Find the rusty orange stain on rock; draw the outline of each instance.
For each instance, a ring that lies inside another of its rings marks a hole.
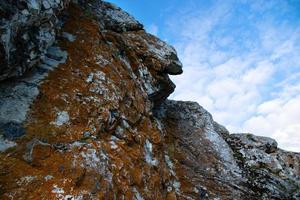
[[[126,47],[123,42],[129,43],[134,41],[125,34],[114,33],[108,31],[100,32],[98,24],[91,18],[85,15],[79,7],[72,5],[68,8],[69,18],[66,22],[62,31],[70,33],[76,36],[76,40],[72,43],[62,38],[59,42],[60,47],[68,52],[67,62],[50,73],[40,86],[40,94],[32,106],[26,122],[26,136],[18,141],[18,147],[10,152],[10,155],[1,154],[1,186],[5,185],[1,190],[1,196],[4,200],[14,193],[14,198],[22,199],[50,199],[63,198],[64,196],[101,199],[113,199],[115,195],[118,198],[132,199],[138,191],[145,199],[165,199],[166,195],[165,180],[171,180],[163,155],[163,138],[154,121],[150,119],[151,104],[146,93],[134,76],[139,77],[139,67],[149,64],[149,72],[155,77],[160,63],[154,68],[153,63],[142,63],[136,58],[145,51],[145,47],[138,51]],[[23,158],[26,146],[34,137],[50,146],[36,145],[33,149],[33,163],[27,163]],[[150,166],[145,160],[145,152],[144,145],[147,138],[153,143],[153,154],[160,164],[156,166]],[[125,62],[118,55],[123,48],[132,69],[128,70]],[[124,138],[112,137],[118,126]],[[144,31],[135,32],[139,38],[144,36]],[[61,116],[65,117],[64,121],[59,121]]]

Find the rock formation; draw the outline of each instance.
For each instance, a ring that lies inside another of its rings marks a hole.
[[[175,87],[168,76],[182,74],[182,67],[174,48],[152,35],[145,32],[142,25],[130,15],[114,5],[100,0],[80,0],[70,2],[66,0],[2,0],[0,4],[0,158],[0,199],[152,199],[296,199],[300,199],[300,154],[284,151],[278,148],[274,140],[249,134],[229,134],[225,127],[219,125],[205,109],[193,102],[182,102],[166,100],[168,96],[174,91]]]

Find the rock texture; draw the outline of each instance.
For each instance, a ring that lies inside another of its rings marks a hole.
[[[0,50],[1,63],[0,78],[0,121],[0,191],[0,199],[169,199],[300,199],[300,154],[279,150],[274,140],[249,134],[229,134],[225,127],[219,125],[205,109],[193,102],[180,102],[165,100],[176,88],[168,76],[182,74],[182,67],[174,48],[152,35],[145,32],[142,25],[130,15],[114,5],[98,0],[88,1],[32,0],[11,2],[7,0],[0,2],[1,17],[0,32],[1,37]]]
[[[24,74],[24,72],[36,65],[39,61],[46,53],[48,48],[55,42],[56,30],[60,27],[59,21],[56,16],[61,11],[68,5],[69,0],[2,0],[0,3],[0,81],[13,77],[18,77]]]
[[[164,125],[167,134],[165,138],[169,148],[172,153],[173,162],[177,163],[178,172],[182,174],[180,177],[182,183],[186,183],[193,184],[196,189],[201,192],[200,199],[299,199],[300,164],[300,153],[287,152],[277,148],[277,143],[272,138],[260,137],[249,134],[229,134],[225,128],[214,121],[211,115],[197,103],[192,102],[166,101],[157,112],[157,115]],[[200,196],[192,191],[191,185],[181,190],[185,195],[195,200]]]

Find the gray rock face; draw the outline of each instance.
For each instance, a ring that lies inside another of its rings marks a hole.
[[[16,143],[5,139],[0,135],[0,152],[4,152],[6,150],[15,146],[16,146]]]
[[[30,109],[32,103],[39,94],[39,90],[38,88],[43,79],[47,76],[48,72],[52,70],[60,64],[65,62],[67,58],[67,53],[63,51],[58,47],[53,46],[49,48],[45,56],[41,59],[41,63],[33,70],[29,72],[25,73],[23,77],[18,79],[5,81],[0,84],[0,136],[10,140],[21,136],[25,134],[25,130],[23,129],[22,124],[26,119],[27,113]]]
[[[143,29],[143,25],[126,12],[121,9],[115,5],[107,2],[101,1],[97,1],[92,4],[90,4],[90,11],[96,13],[98,18],[100,22],[100,26],[101,26],[106,29],[111,30],[118,32],[134,31],[141,30]]]
[[[231,142],[231,144],[236,144],[236,148],[238,148],[238,146],[241,148],[251,149],[256,148],[261,150],[267,153],[272,153],[276,151],[277,149],[277,142],[273,139],[266,137],[256,136],[252,134],[231,134],[230,137],[231,138],[227,140]]]
[[[173,134],[177,141],[175,146],[176,154],[184,154],[184,157],[175,157],[176,163],[183,163],[179,165],[186,173],[196,188],[202,188],[201,190],[212,199],[212,197],[218,198],[218,190],[222,189],[228,191],[228,194],[224,195],[226,198],[231,199],[236,198],[240,199],[243,195],[241,191],[236,189],[243,180],[240,169],[233,155],[233,151],[216,128],[216,124],[213,120],[211,114],[198,104],[194,102],[170,101],[166,101],[162,106],[161,110],[157,112],[158,117],[162,120],[167,132]],[[217,181],[222,180],[222,182]]]
[[[197,188],[202,188],[210,199],[216,198],[225,199],[254,199],[258,197],[262,199],[299,199],[300,187],[300,154],[296,153],[286,152],[277,148],[277,142],[271,138],[256,136],[249,134],[229,134],[225,127],[213,121],[212,115],[196,103],[190,102],[170,101],[166,101],[157,113],[165,126],[167,133],[172,134],[178,144],[175,148],[177,154],[184,154],[185,157],[175,156],[175,160],[179,163],[195,186]],[[226,192],[221,192],[220,188]]]
[[[277,148],[277,142],[271,138],[255,136],[251,134],[232,134],[226,139],[232,148],[237,161],[244,172],[246,174],[247,180],[246,184],[258,194],[266,199],[300,199],[300,153],[295,153],[287,152]]]
[[[178,121],[178,126],[183,130],[179,132],[183,137],[190,138],[196,138],[203,137],[203,141],[205,141],[211,143],[210,148],[218,154],[219,158],[223,160],[223,163],[232,169],[236,168],[237,171],[236,163],[233,156],[232,157],[233,153],[229,146],[226,142],[221,135],[218,134],[214,126],[214,122],[211,114],[198,104],[199,103],[193,102],[171,101],[166,101],[164,105],[166,108],[165,112],[166,118]],[[195,142],[197,143],[202,141],[198,139],[199,140],[195,140],[188,142],[191,143]],[[195,148],[203,145],[198,144],[194,144]],[[194,136],[190,134],[198,134]],[[191,132],[190,128],[194,129]],[[189,129],[185,129],[186,126]]]
[[[45,54],[50,46],[55,42],[56,30],[59,26],[59,22],[56,15],[66,7],[69,1],[70,0],[39,0],[17,1],[17,3],[12,3],[7,0],[3,0],[0,4],[1,17],[0,22],[0,81],[13,77],[17,77],[21,76],[29,69],[36,65]]]

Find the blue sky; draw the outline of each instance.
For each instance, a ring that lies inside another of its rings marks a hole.
[[[171,98],[178,100],[189,100],[196,101],[212,113],[216,121],[224,125],[232,132],[250,132],[260,135],[275,138],[281,148],[300,152],[300,0],[184,0],[155,1],[137,0],[110,0],[130,13],[145,25],[146,30],[173,45],[177,50],[180,58],[184,65],[184,75],[171,77],[177,87]]]

